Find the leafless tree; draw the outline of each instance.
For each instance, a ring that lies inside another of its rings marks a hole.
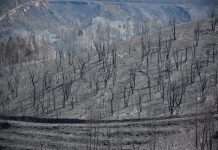
[[[71,93],[71,89],[73,81],[71,76],[70,75],[66,76],[68,75],[65,75],[63,68],[62,69],[62,82],[63,80],[62,87],[63,98],[62,105],[64,109],[65,107],[65,103],[69,98]]]
[[[139,73],[142,73],[147,79],[147,87],[149,91],[149,101],[153,100],[152,99],[151,86],[151,80],[148,72],[148,68],[147,67],[145,72],[142,68],[142,64],[140,65],[137,64],[138,69]]]
[[[195,45],[196,46],[198,46],[200,34],[200,25],[201,24],[197,23],[194,29]]]
[[[51,88],[52,84],[52,76],[50,72],[49,74],[49,70],[45,70],[45,73],[44,71],[42,79],[43,85],[43,90],[47,91],[48,89],[48,92]]]
[[[95,49],[98,55],[98,61],[101,62],[104,58],[105,54],[104,47],[103,49],[104,45],[99,41],[100,42],[95,41],[94,43]]]
[[[59,57],[58,60],[59,58],[58,65],[60,68],[62,65],[62,60],[64,56],[64,52],[65,51],[62,50],[58,51],[58,55]]]
[[[55,58],[54,63],[56,68],[56,72],[59,72],[61,67],[59,64],[60,64],[57,58],[56,60]]]
[[[196,78],[195,71],[196,73],[194,66],[195,68],[195,64],[192,60],[192,62],[190,66],[190,81],[192,85],[195,81],[195,76]]]
[[[113,68],[116,68],[117,64],[117,49],[115,44],[114,42],[112,49],[112,60]]]
[[[40,78],[40,76],[35,74],[37,73],[35,72],[29,68],[28,67],[29,76],[33,89],[33,102],[34,106],[35,106],[37,98],[37,92],[36,94],[37,89],[36,85],[38,82]]]
[[[199,57],[198,59],[196,59],[195,63],[195,67],[196,73],[199,77],[201,81],[202,66],[202,61]]]
[[[208,48],[206,51],[206,55],[207,59],[206,58],[207,67],[209,65],[210,57],[210,50]]]
[[[164,82],[162,76],[160,79],[160,86],[161,90],[160,88],[161,97],[163,101],[164,104],[165,101],[165,88],[166,90]]]
[[[68,61],[68,65],[71,66],[73,64],[74,60],[74,56],[72,51],[70,50],[67,51]]]
[[[114,89],[110,88],[111,95],[110,102],[110,107],[111,115],[113,115],[114,111],[113,104],[114,106],[113,102],[114,103],[115,96],[114,91]]]
[[[127,93],[127,83],[126,82],[122,82],[121,85],[122,93],[124,102],[124,106],[125,108],[128,107],[128,100],[126,95]]]
[[[202,97],[206,96],[207,93],[209,88],[208,85],[208,78],[206,76],[205,74],[203,78],[201,76],[200,79],[200,85],[201,93]]]
[[[137,108],[139,117],[140,119],[140,114],[142,111],[142,95],[141,91],[138,91],[138,100],[137,105],[138,103]]]
[[[129,71],[129,79],[130,85],[131,93],[134,94],[134,92],[136,84],[136,71],[132,66],[131,69]]]
[[[52,93],[53,105],[53,109],[56,110],[56,99],[55,90],[56,89],[52,88]]]
[[[214,86],[217,86],[218,80],[218,65],[215,70],[214,81]]]
[[[213,53],[212,51],[213,55],[213,63],[215,63],[215,55],[217,55],[217,50],[215,49],[216,43],[214,42],[212,43],[212,47]]]
[[[112,65],[107,65],[105,74],[104,75],[104,84],[105,88],[106,88],[108,84],[108,80],[110,80],[113,74],[113,70],[112,72],[113,68],[112,70]]]
[[[96,94],[98,94],[100,87],[100,85],[99,76],[94,73],[93,76],[93,80],[95,84]]]
[[[115,87],[117,79],[117,68],[113,68],[112,73],[112,79],[113,87]]]
[[[213,141],[214,129],[215,129],[214,125],[214,121],[213,114],[209,113],[210,114],[205,115],[205,119],[204,120],[206,121],[204,121],[201,134],[200,147],[201,150],[212,150],[214,148],[213,145]]]
[[[199,131],[198,127],[199,129],[198,125],[199,127],[198,119],[198,115],[196,115],[195,118],[195,146],[198,150],[199,137],[198,139],[199,134],[198,136],[198,129]],[[194,94],[194,96],[196,109],[195,113],[198,114],[198,97],[196,93],[197,93],[195,89]]]
[[[186,44],[185,49],[185,62],[187,62],[188,58],[188,50],[189,48]]]
[[[173,56],[175,64],[177,69],[179,69],[179,54],[178,50],[176,50],[173,52]]]
[[[166,60],[169,60],[170,53],[171,49],[172,43],[171,37],[169,40],[165,40],[166,52]]]
[[[78,57],[78,67],[80,71],[80,78],[84,78],[83,77],[85,73],[84,71],[86,70],[84,70],[86,65],[88,64],[90,60],[89,56],[86,57],[88,58]]]
[[[216,111],[218,111],[218,92],[215,92],[215,97],[216,107]]]
[[[171,79],[171,61],[169,60],[168,59],[165,63],[165,71],[167,75],[169,82]]]
[[[216,5],[215,0],[212,0],[211,6],[208,12],[208,17],[210,18],[211,30],[214,31],[215,31],[216,25],[218,21],[218,17],[216,11]]]
[[[142,51],[141,62],[145,61],[144,60],[144,57],[146,57],[147,67],[149,67],[149,55],[151,51],[151,42],[147,39],[145,39],[147,38],[143,36],[145,35],[141,36],[141,41]]]
[[[192,49],[192,61],[195,59],[197,47],[195,46],[193,46]]]
[[[171,115],[173,115],[175,110],[181,105],[184,93],[185,93],[185,89],[186,87],[184,83],[182,81],[181,85],[178,85],[178,82],[177,84],[174,80],[173,82],[169,82],[168,85],[168,97],[169,101],[168,104],[169,110]]]
[[[8,89],[10,91],[12,98],[13,99],[17,98],[18,94],[19,79],[19,73],[16,73],[16,74],[11,77],[13,78],[8,79],[10,78],[7,79]]]
[[[40,98],[39,96],[38,100],[41,105],[41,107],[44,114],[45,111],[44,105],[45,101],[45,98],[46,92],[49,92],[51,88],[52,84],[52,76],[49,72],[49,70],[45,70],[42,75],[42,80],[41,78],[42,82],[42,88],[40,94]],[[50,106],[50,97],[47,102],[49,103]]]
[[[176,40],[176,22],[175,18],[174,18],[170,20],[169,23],[172,33],[173,37],[173,40]]]
[[[162,54],[161,56],[162,52],[162,36],[161,29],[159,30],[158,39],[158,69],[160,72],[160,66],[162,62]]]

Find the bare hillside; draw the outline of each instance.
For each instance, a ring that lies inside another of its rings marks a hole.
[[[53,60],[18,64],[14,67],[10,66],[4,69],[3,77],[1,77],[1,115],[21,115],[47,117],[82,118],[100,119],[153,117],[174,115],[178,115],[217,111],[217,54],[217,31],[211,31],[209,21],[202,21],[189,23],[182,26],[176,27],[175,38],[171,31],[172,26],[167,29],[163,29],[156,33],[147,33],[124,42],[120,41],[119,43],[110,39],[107,41],[99,40],[94,43],[94,46],[83,50],[82,54],[60,51],[57,58]]]

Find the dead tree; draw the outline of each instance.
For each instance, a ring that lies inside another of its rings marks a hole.
[[[106,50],[105,44],[103,44],[103,59],[102,63],[103,67],[103,70],[106,71],[106,67],[108,64],[108,54],[105,53],[107,53]]]
[[[169,60],[170,53],[171,49],[172,43],[171,37],[169,40],[165,40],[166,52],[166,60]]]
[[[218,93],[217,91],[215,95],[216,107],[216,111],[218,111]]]
[[[130,85],[131,93],[134,94],[134,92],[136,84],[136,71],[135,68],[134,70],[132,66],[131,69],[129,71],[129,81]]]
[[[148,72],[148,68],[147,67],[145,72],[142,68],[142,65],[138,65],[137,63],[138,71],[138,72],[143,74],[147,79],[147,87],[145,88],[148,88],[149,92],[149,101],[153,100],[152,99],[151,86],[151,80]]]
[[[149,55],[151,51],[151,42],[147,39],[145,38],[147,37],[141,36],[141,41],[142,51],[141,62],[145,61],[144,60],[144,57],[146,57],[147,67],[149,67]]]
[[[188,49],[189,49],[187,45],[185,47],[185,61],[183,62],[187,62],[188,58]]]
[[[208,12],[208,16],[210,20],[211,30],[214,31],[215,31],[216,25],[218,21],[218,18],[216,12],[216,7],[215,0],[212,0],[212,3],[210,8]]]
[[[140,91],[138,93],[138,101],[137,105],[138,103],[137,108],[139,117],[140,119],[140,114],[142,111],[142,95]]]
[[[60,68],[59,63],[57,59],[56,60],[55,58],[54,63],[56,67],[56,72],[59,72],[60,70]]]
[[[115,96],[114,94],[114,90],[110,88],[111,95],[110,102],[110,107],[111,115],[113,115],[114,111],[113,105]]]
[[[194,34],[195,42],[195,46],[198,46],[200,34],[200,25],[201,24],[197,23],[194,29]]]
[[[64,51],[63,50],[59,50],[61,51],[58,51],[59,60],[58,65],[60,68],[62,65],[62,60],[64,55]]]
[[[94,73],[93,76],[93,80],[95,84],[96,94],[98,94],[100,87],[99,88],[100,85],[99,76]]]
[[[160,86],[161,90],[160,88],[161,97],[163,101],[164,104],[165,100],[165,86],[162,76],[160,79]]]
[[[212,51],[213,55],[213,63],[215,63],[215,55],[217,55],[217,50],[215,48],[216,44],[217,43],[213,42],[212,47],[213,53]]]
[[[185,87],[186,87],[184,83],[183,83],[180,85],[174,81],[175,82],[169,82],[168,85],[168,97],[169,101],[168,104],[169,110],[171,115],[173,115],[175,110],[179,107],[180,107],[180,106],[182,102],[183,96],[185,92]]]
[[[206,76],[205,74],[203,78],[201,76],[200,81],[200,85],[201,93],[202,97],[205,97],[208,91],[209,86],[208,88],[207,84],[208,86],[208,78]]]
[[[97,53],[98,57],[98,62],[101,62],[104,58],[104,53],[102,43],[100,42],[95,41],[94,43],[95,49]]]
[[[195,62],[195,69],[196,73],[198,76],[201,81],[202,66],[202,62],[201,59],[197,59]]]
[[[113,68],[116,68],[117,62],[117,50],[115,44],[114,45],[112,49],[112,60]]]
[[[206,58],[207,67],[209,65],[210,57],[210,50],[208,48],[206,51],[206,55],[207,59]]]
[[[203,124],[201,135],[200,146],[200,150],[213,150],[214,146],[213,148],[213,138],[215,126],[214,121],[213,114],[209,113],[208,115],[205,115],[205,120]]]
[[[216,57],[214,57],[218,54],[217,53],[216,47],[215,49],[216,43],[214,42],[207,44],[208,48],[206,50],[207,62],[207,66],[209,64],[210,60],[209,61],[210,57],[210,56],[212,52],[212,62],[215,63]]]
[[[73,65],[74,60],[74,56],[71,50],[68,50],[67,52],[68,60],[68,64],[69,66]]]
[[[18,94],[19,79],[19,73],[14,75],[13,76],[11,79],[7,79],[8,89],[10,91],[12,99],[13,99],[17,98]]]
[[[38,74],[37,76],[36,73],[32,70],[29,68],[28,67],[29,76],[33,89],[33,105],[35,106],[37,98],[37,92],[36,94],[37,89],[36,85],[38,82],[40,78]]]
[[[124,107],[127,108],[128,106],[128,100],[126,96],[127,92],[127,84],[128,83],[125,82],[121,83],[121,85],[122,92],[124,103]]]
[[[218,65],[215,70],[214,81],[214,86],[217,86],[218,80],[218,67],[217,69]]]
[[[56,110],[56,99],[55,90],[56,89],[52,88],[52,95],[53,105],[53,109]]]
[[[171,19],[169,23],[173,37],[173,40],[176,40],[176,21],[174,17],[173,19]]]
[[[161,28],[158,35],[158,70],[160,70],[160,62],[162,65],[162,56],[161,58],[162,50],[162,41],[161,32]]]
[[[176,50],[173,52],[173,56],[174,60],[177,70],[179,69],[179,54],[178,50]]]
[[[85,66],[88,64],[90,60],[88,59],[90,59],[88,55],[88,58],[78,57],[78,67],[80,71],[80,78],[83,78],[85,73],[84,70],[85,72]]]
[[[167,75],[169,82],[171,79],[171,61],[169,60],[167,60],[165,64],[165,71]]]
[[[198,122],[198,115],[196,115],[195,118],[195,146],[197,150],[198,148],[199,143],[198,145],[199,142],[198,135],[199,137],[198,132],[198,127],[199,129],[198,125],[199,127]],[[198,114],[198,97],[196,93],[196,89],[194,92],[194,96],[196,109],[195,113]]]
[[[113,87],[115,87],[117,79],[117,68],[113,68],[112,71],[112,81]]]
[[[195,71],[194,66],[195,68],[195,64],[192,60],[192,62],[190,66],[190,81],[192,85],[195,81],[195,76],[196,78],[195,74]]]
[[[43,90],[45,91],[49,91],[51,89],[52,83],[52,76],[47,69],[43,74],[42,80],[43,84]]]
[[[71,89],[73,81],[71,76],[70,75],[66,76],[62,67],[62,90],[63,96],[62,107],[65,108],[65,103],[69,98],[71,93]]]
[[[112,65],[107,65],[105,74],[104,75],[104,84],[105,88],[106,88],[108,84],[108,80],[110,80],[113,74],[112,67]]]
[[[195,59],[197,47],[194,45],[192,49],[192,61]]]

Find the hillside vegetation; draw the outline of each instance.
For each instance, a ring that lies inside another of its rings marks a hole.
[[[211,30],[210,24],[206,21],[188,23],[180,27],[175,26],[175,36],[173,23],[168,29],[162,29],[156,33],[146,33],[139,37],[123,42],[118,42],[114,41],[109,37],[107,41],[101,40],[95,41],[94,46],[89,49],[84,49],[79,54],[73,51],[59,51],[57,59],[52,60],[18,64],[12,70],[9,66],[4,68],[4,73],[1,79],[1,115],[22,115],[46,117],[80,118],[95,119],[112,119],[150,117],[190,114],[204,112],[212,112],[217,111],[217,79],[218,75],[217,48],[217,30]]]

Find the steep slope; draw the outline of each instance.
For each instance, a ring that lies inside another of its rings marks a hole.
[[[60,16],[50,9],[47,5],[47,4],[41,1],[28,1],[22,3],[16,7],[10,10],[6,13],[1,16],[0,19],[0,37],[1,41],[3,41],[9,37],[14,37],[18,36],[23,38],[28,39],[30,35],[34,33],[36,37],[37,43],[39,44],[41,43],[43,38],[48,40],[49,42],[54,44],[54,41],[57,41],[59,37],[59,27],[67,23],[66,22],[61,16]]]
[[[78,23],[78,20],[82,29],[88,32],[91,30],[99,28],[99,27],[106,28],[108,24],[116,30],[116,32],[120,32],[123,36],[125,31],[132,35],[135,29],[141,30],[145,26],[151,30],[157,30],[161,26],[167,26],[170,20],[175,19],[178,24],[184,23],[194,19],[196,20],[200,19],[206,15],[208,10],[207,10],[209,5],[204,5],[199,2],[198,4],[184,3],[180,3],[150,2],[143,2],[138,3],[137,1],[126,2],[122,1],[117,2],[103,1],[77,1],[71,0],[63,1],[55,0],[49,2],[48,5],[52,10],[54,10],[70,23],[74,25]],[[92,36],[89,37],[91,40]]]
[[[6,74],[1,80],[1,98],[2,106],[1,113],[5,115],[22,115],[46,117],[81,118],[103,119],[153,117],[190,114],[204,112],[212,112],[217,111],[217,44],[218,31],[211,31],[208,21],[200,21],[200,38],[197,46],[196,44],[193,26],[195,27],[195,21],[176,28],[176,40],[169,38],[172,34],[170,29],[161,30],[160,43],[158,33],[147,34],[143,36],[143,44],[150,48],[150,52],[143,57],[142,37],[136,37],[130,41],[114,43],[108,47],[99,47],[99,50],[104,50],[108,51],[108,60],[106,56],[99,60],[96,52],[91,49],[79,54],[67,55],[59,55],[62,57],[52,61],[40,62],[23,66],[18,65],[13,75]],[[14,94],[16,87],[18,87],[18,93],[16,98]],[[19,77],[19,84],[16,84],[16,77]],[[116,61],[112,59],[116,55]],[[11,84],[19,86],[7,86]],[[30,81],[33,78],[34,83]]]

